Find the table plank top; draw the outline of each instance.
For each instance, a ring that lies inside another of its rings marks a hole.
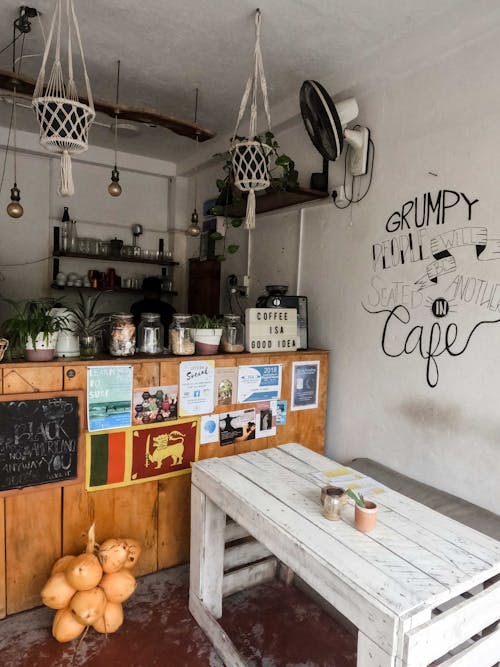
[[[320,503],[321,473],[334,474],[345,467],[300,445],[291,443],[277,448],[217,459],[208,459],[193,464],[193,483],[205,492],[209,480],[216,482],[236,506],[241,503],[254,511],[255,521],[265,521],[303,550],[305,563],[312,559],[320,562],[353,588],[399,618],[418,610],[436,606],[500,572],[500,542],[474,530],[381,485],[375,499],[380,509],[375,530],[366,534],[354,529],[354,509],[351,504],[346,507],[340,521],[330,521],[323,516]],[[352,470],[363,481],[368,480],[362,474]]]

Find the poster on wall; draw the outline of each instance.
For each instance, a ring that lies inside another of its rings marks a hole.
[[[277,400],[276,403],[276,426],[281,426],[286,425],[287,415],[287,400]]]
[[[196,417],[166,423],[133,427],[111,432],[87,433],[86,464],[86,490],[91,491],[130,485],[190,473],[191,463],[197,460],[199,447],[198,431],[199,421]]]
[[[157,422],[162,422],[177,419],[178,390],[178,385],[172,385],[168,386],[159,386],[140,388],[135,388],[133,395],[133,424],[138,425],[142,425]]]
[[[220,367],[215,369],[215,399],[217,405],[228,405],[235,404],[237,400],[238,372],[238,367]]]
[[[214,414],[210,415],[205,415],[200,418],[200,445],[215,443],[219,441],[219,414]]]
[[[267,401],[280,398],[281,386],[282,368],[280,364],[266,364],[268,365],[240,366],[238,369],[238,403],[254,403],[260,401]]]
[[[313,409],[318,407],[319,373],[320,367],[320,361],[300,361],[292,363],[292,392],[291,411],[298,410]]]
[[[87,414],[89,431],[96,431],[126,427],[132,424],[132,405],[133,371],[132,366],[122,365],[111,365],[109,366],[93,366],[87,368]]]
[[[212,360],[202,360],[198,361],[188,361],[180,363],[179,374],[179,416],[198,415],[212,413],[214,408],[214,374],[215,362]]]
[[[256,413],[255,417],[256,429],[255,437],[258,438],[276,436],[276,423],[277,401],[265,401],[257,403],[255,409]]]
[[[256,423],[255,408],[240,410],[227,413],[221,413],[219,416],[219,428],[220,442],[221,446],[231,444],[234,442],[245,441],[255,439],[256,433]]]

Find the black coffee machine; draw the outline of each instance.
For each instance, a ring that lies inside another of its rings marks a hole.
[[[299,339],[299,349],[308,349],[308,320],[307,297],[299,296],[287,295],[288,286],[284,285],[267,285],[265,287],[267,294],[259,297],[256,303],[256,308],[295,308],[297,311],[297,331]]]

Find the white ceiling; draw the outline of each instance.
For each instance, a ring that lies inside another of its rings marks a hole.
[[[120,101],[126,104],[153,107],[167,114],[189,120],[193,119],[195,88],[200,90],[198,122],[219,135],[227,135],[233,128],[245,82],[251,68],[254,39],[254,14],[258,1],[262,14],[262,47],[273,117],[281,122],[298,114],[298,91],[304,78],[315,78],[327,84],[333,95],[349,88],[359,91],[402,69],[409,70],[431,60],[498,25],[500,10],[498,0],[140,0],[95,0],[84,2],[76,0],[75,4],[94,96],[113,101],[115,93],[116,61],[121,60]],[[194,142],[163,129],[140,126],[141,132],[137,137],[120,139],[120,150],[181,162],[193,158]],[[0,50],[12,39],[12,21],[18,16],[19,0],[2,0],[0,11]],[[41,33],[35,18],[32,33],[26,36],[24,54],[41,54],[42,48]],[[112,134],[107,128],[94,127],[91,131],[90,143],[112,146]],[[33,0],[30,5],[40,10],[46,29],[55,0]],[[36,77],[41,57],[23,59],[22,71]],[[36,130],[31,110],[21,111],[18,116],[19,127]],[[0,68],[10,69],[13,50],[9,49],[0,56]],[[8,123],[9,105],[0,103],[0,125]],[[101,115],[97,120],[109,124],[112,120]]]

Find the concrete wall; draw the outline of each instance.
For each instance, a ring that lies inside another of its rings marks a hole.
[[[500,323],[475,325],[500,319],[500,261],[498,251],[500,233],[497,147],[500,143],[500,129],[497,122],[500,92],[491,75],[500,59],[500,42],[490,36],[421,69],[396,78],[363,96],[363,90],[355,90],[361,112],[358,121],[371,127],[376,150],[372,188],[364,201],[341,212],[331,202],[258,216],[251,260],[251,306],[265,284],[283,281],[309,297],[311,344],[332,350],[327,433],[328,455],[344,462],[356,456],[367,456],[498,512],[500,468],[498,403],[500,380]],[[283,149],[294,157],[304,185],[308,185],[309,172],[321,170],[320,159],[299,121],[277,134]],[[247,264],[245,232],[238,230],[242,250],[223,265],[223,273],[245,273]],[[424,195],[430,192],[433,205],[444,196],[447,209],[431,214],[421,227]],[[400,225],[402,205],[417,198],[417,224],[409,213]],[[342,181],[343,160],[331,168],[331,185]],[[384,326],[393,307],[401,306],[389,321],[383,341]],[[366,179],[355,187],[355,195],[366,187]],[[212,167],[206,177],[214,183]],[[384,249],[387,269],[382,266]],[[413,250],[408,249],[411,232]],[[213,195],[213,185],[205,193]]]

